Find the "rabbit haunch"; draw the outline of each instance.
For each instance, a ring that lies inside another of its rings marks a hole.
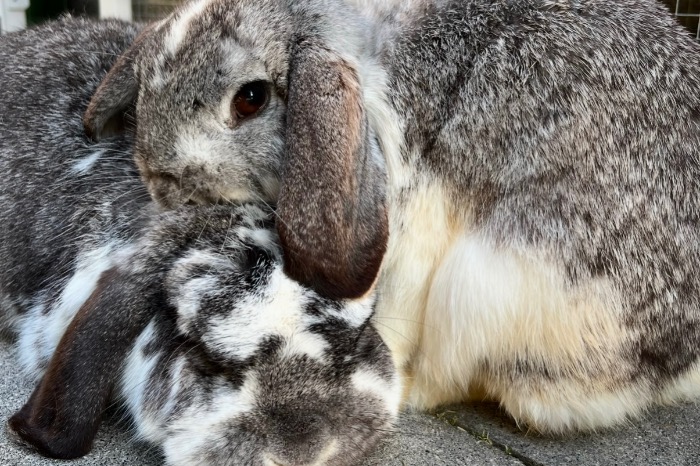
[[[372,294],[355,300],[325,298],[285,276],[271,209],[263,204],[187,206],[162,213],[151,200],[134,163],[130,133],[91,143],[83,134],[82,115],[100,79],[138,33],[135,27],[122,23],[68,19],[0,38],[0,106],[7,111],[0,123],[0,170],[9,177],[0,187],[0,321],[17,335],[20,364],[39,383],[28,402],[8,421],[9,432],[44,455],[59,458],[74,458],[88,453],[111,394],[124,402],[140,437],[162,448],[169,465],[351,465],[361,460],[393,424],[402,391],[388,351],[370,322],[375,300]]]
[[[163,205],[226,198],[228,192],[254,197],[272,194],[232,176],[214,176],[220,164],[244,164],[246,173],[281,175],[277,228],[284,248],[286,273],[329,297],[360,296],[376,284],[380,296],[375,321],[408,385],[409,403],[426,408],[483,393],[500,401],[516,420],[543,432],[609,427],[644,412],[652,403],[695,398],[700,390],[700,282],[696,271],[700,266],[700,154],[700,47],[655,0],[526,0],[515,2],[445,0],[384,3],[356,0],[357,12],[341,1],[212,1],[187,3],[145,39],[149,47],[134,47],[125,56],[136,61],[138,70],[116,65],[97,93],[84,122],[96,133],[104,119],[132,101],[109,100],[122,94],[121,77],[130,73],[136,101],[140,167],[145,174],[164,173],[150,191]],[[225,123],[227,100],[251,79],[264,79],[274,89],[266,110],[229,128]],[[196,130],[199,152],[177,153],[173,129],[215,127],[220,130]],[[275,141],[272,159],[249,159],[268,137]],[[156,90],[149,87],[154,66],[165,71],[167,84]],[[191,82],[184,100],[175,92]],[[188,166],[187,158],[197,158],[199,165]]]

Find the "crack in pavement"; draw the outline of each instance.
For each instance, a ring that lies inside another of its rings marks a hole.
[[[451,426],[459,429],[476,438],[478,441],[483,442],[501,451],[505,454],[518,460],[526,466],[545,466],[545,465],[521,453],[507,445],[491,438],[487,431],[480,431],[459,421],[455,412],[447,410],[433,413],[440,420]]]

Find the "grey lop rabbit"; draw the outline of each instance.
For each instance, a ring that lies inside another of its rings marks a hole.
[[[82,115],[99,82],[119,54],[138,37],[136,27],[118,22],[93,23],[76,18],[0,38],[0,108],[0,170],[7,176],[0,189],[0,317],[16,334],[20,364],[38,383],[29,401],[8,421],[8,432],[43,455],[67,459],[88,453],[109,399],[120,400],[133,418],[137,436],[161,448],[168,465],[346,465],[358,463],[390,429],[398,411],[401,387],[388,350],[370,323],[375,300],[371,294],[359,299],[327,299],[285,276],[271,209],[260,203],[184,207],[163,213],[151,200],[132,159],[128,115],[125,133],[92,143],[83,133]]]
[[[93,97],[83,120],[89,133],[98,139],[104,127],[130,105],[136,105],[136,161],[153,197],[163,206],[237,199],[278,199],[277,228],[284,251],[285,273],[331,298],[358,297],[375,288],[379,295],[375,320],[407,385],[407,402],[418,409],[481,396],[497,399],[519,424],[550,433],[611,427],[643,413],[651,404],[697,398],[700,391],[700,134],[700,47],[655,0],[423,0],[390,2],[315,0],[193,0],[148,31],[114,66]]]

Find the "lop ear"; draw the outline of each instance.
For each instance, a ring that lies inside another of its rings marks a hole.
[[[145,43],[155,30],[156,25],[149,25],[137,36],[133,43],[116,61],[94,93],[83,117],[83,123],[86,134],[92,139],[98,140],[120,130],[123,125],[123,115],[130,105],[134,104],[138,96],[139,82],[135,67],[136,59],[142,51]]]
[[[45,374],[28,401],[8,422],[9,430],[23,442],[36,449],[42,455],[54,458],[69,459],[80,457],[89,452],[123,362],[129,349],[148,321],[150,313],[146,312],[145,295],[130,287],[114,270],[103,273],[95,291],[78,312],[62,338],[50,362]]]
[[[278,208],[277,227],[284,252],[285,272],[292,278],[328,297],[335,299],[359,297],[368,291],[374,283],[386,249],[388,225],[385,195],[386,185],[384,167],[374,157],[359,79],[354,67],[335,53],[312,39],[298,41],[293,47],[289,78],[285,164]]]

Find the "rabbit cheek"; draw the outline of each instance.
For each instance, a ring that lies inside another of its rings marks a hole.
[[[182,128],[175,137],[172,153],[166,161],[146,160],[139,166],[149,187],[152,196],[160,205],[170,208],[187,203],[210,204],[223,200],[241,202],[255,200],[261,197],[268,200],[278,192],[277,157],[264,153],[258,157],[258,150],[253,150],[251,154],[243,156],[239,148],[248,144],[230,135],[225,139],[216,129],[204,130]],[[259,150],[279,153],[281,144],[274,144],[274,137],[269,140]],[[248,157],[257,158],[254,165]],[[160,153],[161,149],[154,149],[152,153]]]

